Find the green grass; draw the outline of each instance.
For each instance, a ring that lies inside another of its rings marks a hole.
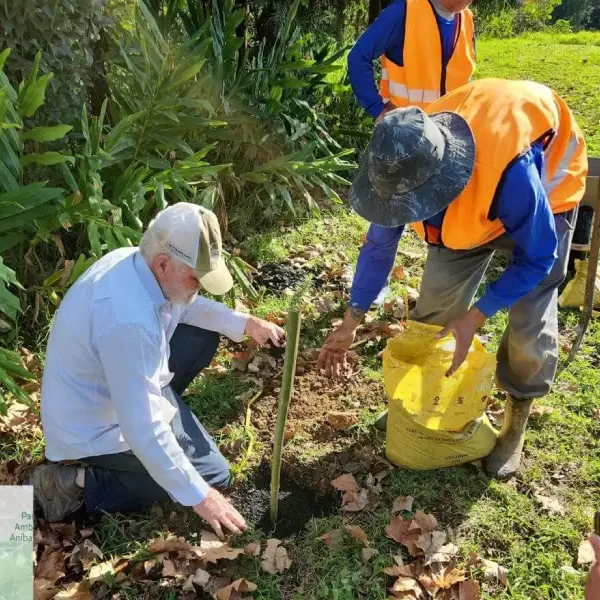
[[[527,37],[504,40],[487,40],[479,42],[477,46],[478,61],[476,78],[497,77],[512,79],[531,79],[547,85],[560,94],[570,106],[586,136],[590,155],[600,156],[600,34],[596,32],[586,32],[581,34],[531,34]]]

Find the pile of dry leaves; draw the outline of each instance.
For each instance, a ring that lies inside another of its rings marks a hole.
[[[108,559],[91,540],[93,529],[76,530],[75,525],[51,524],[42,526],[35,534],[36,555],[35,568],[35,600],[91,600],[95,597],[105,597],[102,591],[103,581],[107,576],[119,586],[134,584],[145,590],[154,587],[174,587],[195,597],[203,593],[218,600],[239,600],[243,593],[255,591],[258,586],[246,579],[234,577],[235,561],[242,556],[261,557],[261,569],[270,574],[281,573],[290,568],[292,563],[285,548],[278,539],[268,539],[264,548],[261,542],[250,543],[244,548],[233,548],[210,532],[204,530],[194,544],[182,537],[173,536],[165,539],[158,539],[149,544],[148,549],[153,557],[138,561],[134,556]]]
[[[507,570],[493,562],[479,557],[473,552],[466,562],[460,560],[458,547],[447,539],[447,533],[441,530],[435,517],[418,509],[410,519],[401,515],[413,512],[413,497],[402,496],[393,501],[391,521],[385,529],[387,537],[404,546],[412,561],[407,565],[400,554],[393,556],[395,565],[385,569],[385,573],[393,579],[390,587],[391,597],[406,600],[476,600],[480,598],[481,583],[472,577],[472,570],[481,573],[483,583],[496,588],[507,585]],[[341,493],[341,510],[350,514],[380,505],[381,482],[390,471],[384,468],[375,475],[370,474],[361,488],[352,474],[346,473],[332,481],[333,487]],[[373,549],[364,530],[356,526],[348,525],[342,530],[332,530],[319,538],[330,547],[338,549],[344,547],[347,534],[361,543],[363,560],[367,563],[377,551]]]

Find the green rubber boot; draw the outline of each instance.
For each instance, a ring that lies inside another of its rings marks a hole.
[[[387,423],[388,411],[386,410],[380,414],[377,418],[374,424],[375,428],[381,431],[386,431],[387,425]]]
[[[533,401],[528,399],[518,400],[510,396],[506,403],[504,420],[498,437],[498,441],[494,449],[485,462],[486,471],[490,476],[500,480],[507,480],[516,474],[520,465],[525,438],[526,427]]]

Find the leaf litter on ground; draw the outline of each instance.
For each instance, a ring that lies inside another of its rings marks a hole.
[[[292,562],[288,555],[286,548],[281,545],[281,540],[274,538],[267,540],[267,545],[262,556],[261,568],[267,573],[272,574],[282,573],[291,567]]]

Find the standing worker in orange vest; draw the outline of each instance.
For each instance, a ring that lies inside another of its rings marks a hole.
[[[509,395],[498,443],[485,465],[490,475],[503,479],[514,476],[520,463],[525,431],[533,400],[549,393],[556,373],[558,358],[557,290],[566,275],[568,257],[578,205],[584,193],[588,159],[582,134],[565,102],[548,88],[537,83],[489,79],[469,83],[428,106],[426,111],[413,107],[391,111],[377,124],[349,194],[351,206],[372,224],[360,253],[349,304],[342,325],[329,336],[319,358],[319,367],[338,375],[361,320],[380,292],[393,267],[399,240],[409,222],[430,247],[413,319],[445,327],[438,337],[452,334],[456,340],[455,356],[447,376],[455,372],[465,359],[476,331],[497,311],[508,309],[508,323],[498,350],[497,383]],[[490,284],[481,298],[473,304],[476,293],[495,251],[506,254],[511,263],[497,282]]]
[[[374,118],[380,119],[389,111],[395,108],[412,105],[424,108],[447,93],[469,82],[475,68],[475,49],[473,15],[468,8],[472,0],[394,0],[360,38],[348,56],[348,71],[353,90],[359,104]],[[382,60],[382,74],[379,92],[375,83],[373,64],[380,56]]]

